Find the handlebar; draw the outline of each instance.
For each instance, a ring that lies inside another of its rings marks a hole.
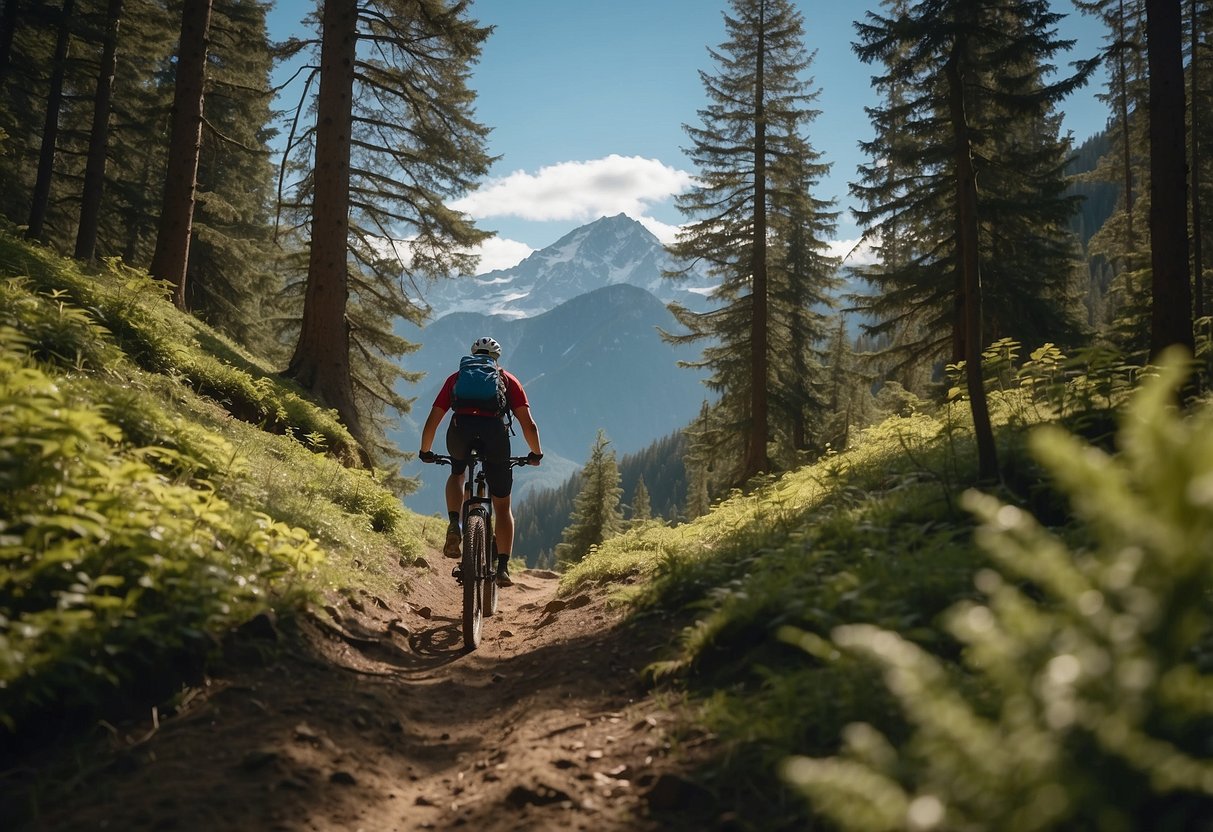
[[[450,465],[457,460],[448,455],[433,454],[430,460],[421,459],[422,462],[427,462],[440,465]],[[519,467],[531,464],[532,460],[530,456],[522,456],[518,457],[508,457],[509,467]],[[483,465],[484,459],[478,456],[472,457]],[[541,460],[542,455],[538,456]]]

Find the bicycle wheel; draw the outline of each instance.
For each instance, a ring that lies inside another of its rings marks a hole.
[[[495,542],[489,541],[489,556],[484,573],[486,577],[483,585],[482,594],[484,614],[487,618],[493,615],[498,611],[499,599],[499,589],[497,585],[495,576],[496,562],[496,551]]]
[[[463,584],[463,629],[464,645],[467,650],[474,650],[480,642],[482,626],[482,586],[485,580],[486,544],[487,546],[485,516],[479,512],[469,512],[465,526],[462,564],[461,568]]]

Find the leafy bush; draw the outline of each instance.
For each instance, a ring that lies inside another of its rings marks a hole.
[[[1185,418],[1171,404],[1184,376],[1181,358],[1171,355],[1159,376],[1143,386],[1126,411],[1118,437],[1121,453],[1113,457],[1054,427],[1035,432],[1031,447],[1070,498],[1083,530],[1080,543],[1068,543],[1042,528],[1028,513],[983,494],[969,493],[965,502],[981,521],[977,539],[1001,570],[983,570],[976,581],[986,601],[960,603],[948,615],[948,629],[965,647],[963,658],[977,691],[967,690],[938,658],[886,628],[857,623],[835,629],[832,645],[804,633],[792,636],[821,660],[839,663],[838,653],[875,660],[913,727],[908,740],[895,745],[867,723],[848,727],[842,756],[826,759],[791,757],[782,768],[785,777],[844,829],[1176,830],[1202,827],[1213,814],[1213,681],[1210,677],[1213,571],[1208,542],[1213,538],[1213,408],[1206,405]]]
[[[333,412],[308,401],[293,384],[258,366],[256,361],[198,323],[178,313],[169,301],[166,286],[144,272],[124,266],[118,259],[107,259],[97,274],[81,275],[78,265],[0,232],[0,273],[11,277],[0,299],[9,314],[0,320],[32,336],[35,355],[65,366],[107,367],[121,354],[146,371],[175,377],[222,404],[233,415],[264,429],[292,436],[313,450],[333,453],[348,462],[359,458],[356,444]]]
[[[175,483],[164,479],[153,463],[166,449],[124,447],[122,432],[95,407],[71,401],[55,381],[27,359],[20,335],[5,327],[0,332],[0,588],[0,723],[14,728],[25,715],[53,702],[59,707],[86,706],[105,697],[109,691],[179,653],[205,649],[209,637],[247,618],[250,607],[267,603],[266,595],[292,576],[317,564],[323,555],[305,531],[291,528],[263,514],[236,512],[204,482]]]

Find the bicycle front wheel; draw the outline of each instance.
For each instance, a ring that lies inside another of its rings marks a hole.
[[[483,616],[482,591],[485,581],[487,549],[486,519],[481,512],[473,512],[468,515],[464,530],[463,552],[461,569],[463,582],[463,634],[465,649],[474,650],[480,644]]]
[[[495,579],[496,559],[497,554],[495,545],[491,541],[489,547],[490,555],[484,571],[485,577],[482,590],[484,617],[491,617],[497,613],[499,602],[499,590]]]

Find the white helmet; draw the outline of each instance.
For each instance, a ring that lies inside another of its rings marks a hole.
[[[497,341],[490,337],[485,336],[480,338],[473,342],[471,349],[471,354],[484,353],[490,354],[495,359],[500,358],[501,352],[501,346]]]

